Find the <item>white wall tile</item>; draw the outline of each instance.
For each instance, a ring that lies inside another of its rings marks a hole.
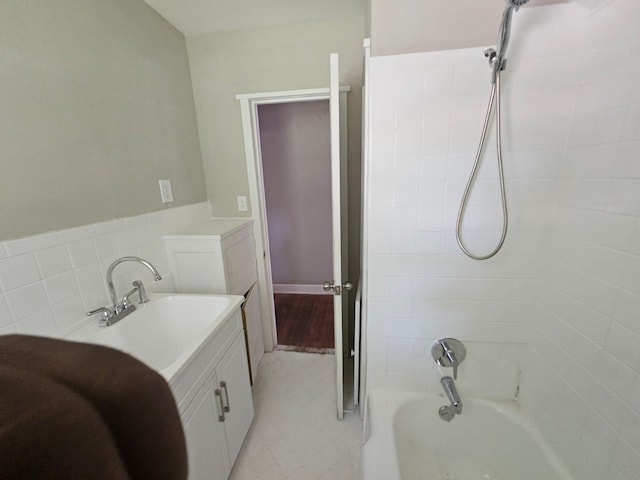
[[[39,267],[43,277],[45,278],[61,274],[61,273],[72,270],[71,260],[68,251],[67,244],[41,250],[35,253]]]
[[[39,281],[41,278],[35,258],[35,254],[29,254],[6,258],[7,259],[0,259],[0,284],[4,292]]]
[[[640,141],[632,141],[619,144],[615,156],[614,171],[615,177],[632,178],[640,178],[640,164],[637,160],[640,156]]]
[[[93,237],[90,238],[69,243],[68,245],[70,258],[74,267],[75,268],[92,263],[97,262],[98,257]]]
[[[49,307],[48,299],[42,282],[38,282],[5,293],[5,297],[12,317],[15,321],[21,320],[44,310]]]
[[[423,106],[420,98],[419,102],[414,99],[401,101],[398,102],[396,108],[396,125],[398,129],[410,128],[414,128],[422,126],[423,120]]]
[[[640,343],[640,335],[624,327],[616,322],[612,322],[611,326],[605,347],[609,353],[617,359],[636,371],[640,371],[640,349],[637,348]]]
[[[93,224],[80,227],[64,230],[57,232],[57,236],[60,243],[69,243],[84,239],[93,237],[96,233],[95,227]]]
[[[124,219],[116,219],[108,221],[95,224],[95,234],[98,236],[116,232],[124,229],[125,227]],[[154,213],[149,215],[155,215]]]
[[[423,155],[421,161],[420,182],[425,183],[433,181],[441,181],[446,179],[447,171],[447,157],[444,155]]]
[[[392,241],[391,252],[396,255],[411,255],[416,253],[416,234],[413,230],[409,232],[393,232],[392,237]]]
[[[4,294],[0,294],[0,328],[6,327],[12,324],[12,320],[5,298]]]
[[[99,287],[104,285],[104,277],[97,263],[87,264],[74,270],[80,292],[85,292]]]
[[[49,233],[26,238],[4,242],[7,254],[11,256],[21,255],[33,252],[57,245],[58,241],[55,233]]]
[[[423,66],[417,65],[409,65],[404,68],[400,68],[397,72],[396,80],[397,96],[399,100],[410,98],[411,99],[422,98],[424,94],[424,79],[425,71]]]
[[[55,336],[64,334],[71,328],[94,319],[86,319],[83,312],[111,303],[104,282],[104,273],[111,262],[119,257],[132,254],[141,255],[154,263],[163,274],[170,273],[160,236],[179,225],[185,226],[196,219],[207,219],[209,214],[207,204],[197,204],[125,219],[119,219],[8,242],[11,255],[5,249],[5,243],[0,244],[0,283],[6,284],[5,293],[0,293],[0,327],[2,333],[21,332]],[[128,277],[140,274],[134,264],[125,264],[117,271],[119,284],[124,290],[132,280]],[[116,240],[116,232],[120,233],[123,244],[132,246],[126,249],[120,249]],[[156,222],[157,230],[151,231],[152,220]],[[391,242],[389,233],[389,254],[391,251]]]
[[[624,422],[627,408],[623,400],[611,390],[600,382],[594,382],[590,391],[584,401],[587,406],[601,416],[614,430],[618,431]],[[590,411],[586,411],[585,418],[589,415]]]
[[[111,233],[99,235],[94,239],[98,259],[102,259],[116,255],[117,251],[117,243],[115,237],[115,235]]]
[[[52,313],[50,309],[46,309],[21,319],[16,324],[16,329],[17,333],[44,336],[55,336],[59,333],[56,326]]]
[[[606,209],[610,212],[618,214],[627,215],[640,216],[640,179],[615,179],[611,181],[611,186],[607,200]]]
[[[394,192],[394,185],[391,183],[381,183],[377,182],[371,184],[369,188],[369,203],[372,207],[389,208],[393,206]]]
[[[611,460],[610,467],[612,478],[619,480],[624,480],[630,478],[637,474],[638,466],[640,463],[640,453],[632,448],[627,442],[620,440],[616,446]]]
[[[133,230],[122,230],[115,233],[118,247],[119,251],[123,252],[130,249],[137,247],[137,242],[135,234]]]
[[[640,297],[631,293],[622,290],[616,300],[616,304],[614,310],[613,318],[618,322],[637,333],[640,333],[640,324],[638,321],[638,313],[640,310]]]
[[[84,307],[81,299],[79,296],[75,296],[61,302],[53,306],[52,309],[58,331],[63,333],[67,333],[71,327],[75,326],[82,322],[85,319],[78,313],[84,311]]]
[[[79,296],[80,291],[79,290],[75,275],[71,272],[66,272],[66,273],[45,279],[43,282],[50,304],[54,305],[69,298]]]
[[[602,382],[621,398],[628,398],[632,390],[633,386],[630,380],[634,378],[636,370],[634,370],[618,360],[612,355],[605,351],[602,357],[601,365],[597,376]]]

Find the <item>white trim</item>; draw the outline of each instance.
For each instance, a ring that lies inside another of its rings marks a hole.
[[[371,123],[370,116],[370,47],[366,45],[363,53],[364,59],[363,63],[362,132],[361,197],[361,267],[359,287],[361,296],[360,315],[359,384],[360,414],[361,418],[366,419],[368,404],[367,400],[368,390],[368,285],[369,226],[368,222],[369,198],[370,144],[371,140],[370,127]]]
[[[322,285],[312,284],[273,284],[273,289],[274,293],[297,294],[329,295],[333,295],[333,291],[325,291]]]
[[[245,94],[240,94],[236,95],[236,100],[261,100],[260,103],[286,103],[290,102],[294,99],[301,99],[298,101],[312,101],[317,99],[316,97],[320,96],[329,99],[330,89],[328,88],[317,88],[315,89],[298,90],[288,91],[268,92]],[[351,92],[351,86],[341,86],[339,89],[340,92]],[[268,99],[274,100],[273,102],[269,102]]]

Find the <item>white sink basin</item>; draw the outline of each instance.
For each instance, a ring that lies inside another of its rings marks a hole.
[[[241,303],[244,298],[240,296],[169,294],[167,295],[154,295],[149,303],[137,306],[137,310],[127,316],[114,325],[103,328],[83,339],[84,342],[107,346],[118,349],[130,354],[161,373],[167,380],[171,380],[180,369],[216,331]]]

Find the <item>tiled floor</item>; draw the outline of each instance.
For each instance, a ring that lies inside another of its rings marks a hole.
[[[253,387],[255,418],[232,472],[231,480],[280,480],[285,479],[308,480],[357,480],[359,475],[362,423],[358,414],[345,413],[344,420],[337,420],[335,406],[334,355],[326,355],[280,351],[265,354],[259,368],[258,377]]]

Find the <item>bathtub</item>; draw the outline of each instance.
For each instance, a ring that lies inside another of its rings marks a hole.
[[[447,423],[438,417],[438,408],[449,401],[443,396],[381,390],[375,390],[369,393],[365,423],[365,440],[362,453],[361,480],[573,480],[573,478],[545,443],[535,426],[524,417],[515,404],[506,402],[495,402],[473,398],[463,398],[463,413]]]

